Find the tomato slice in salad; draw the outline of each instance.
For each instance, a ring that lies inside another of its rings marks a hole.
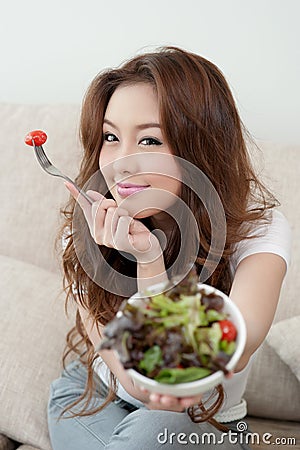
[[[226,340],[226,341],[230,342],[235,340],[237,335],[237,331],[235,325],[229,320],[222,320],[218,322],[220,327],[222,331],[222,340]]]
[[[28,145],[33,146],[33,142],[32,142],[33,140],[36,146],[40,146],[45,143],[47,139],[47,135],[44,131],[40,130],[35,130],[28,133],[25,138],[25,143]]]

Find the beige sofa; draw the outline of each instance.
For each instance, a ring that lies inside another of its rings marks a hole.
[[[80,154],[80,147],[77,139],[79,107],[58,105],[32,106],[1,104],[0,108],[1,176],[1,220],[0,224],[1,246],[0,256],[1,268],[0,327],[1,334],[0,347],[0,449],[50,449],[46,415],[49,384],[61,371],[61,357],[66,331],[71,327],[72,317],[66,320],[59,262],[54,250],[54,239],[60,221],[59,210],[68,197],[61,180],[49,176],[40,169],[31,148],[23,143],[24,136],[29,130],[41,128],[47,132],[49,139],[45,147],[50,158],[60,168],[72,178],[76,173]],[[299,297],[300,281],[297,271],[300,260],[300,236],[298,228],[300,224],[298,197],[300,187],[298,173],[300,161],[300,148],[282,145],[262,144],[263,156],[255,157],[259,167],[265,166],[264,173],[268,173],[273,186],[283,204],[282,208],[289,220],[293,231],[293,261],[283,290],[274,325],[255,362],[246,391],[251,429],[260,433],[271,433],[275,437],[297,437],[299,449],[300,407],[300,306]],[[263,444],[253,447],[263,448]]]

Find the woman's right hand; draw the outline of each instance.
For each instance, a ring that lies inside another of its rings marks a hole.
[[[85,199],[71,183],[65,182],[66,187],[82,209],[89,227],[91,235],[97,244],[109,247],[132,254],[137,260],[141,264],[153,262],[162,255],[162,250],[159,242],[156,236],[140,221],[129,216],[128,211],[118,206],[115,200],[106,198],[98,192],[90,190],[86,193],[93,201],[92,205]]]

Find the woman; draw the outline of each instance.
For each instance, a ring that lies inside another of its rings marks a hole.
[[[65,273],[67,299],[73,299],[78,310],[75,328],[68,334],[68,348],[80,355],[53,384],[49,406],[49,430],[54,450],[92,448],[160,448],[165,431],[173,437],[165,442],[166,448],[181,444],[178,433],[196,437],[205,449],[204,433],[213,433],[215,439],[224,439],[223,448],[235,448],[228,437],[222,437],[221,430],[237,430],[237,422],[247,414],[246,403],[242,397],[253,358],[271,326],[289,259],[290,231],[285,218],[275,208],[277,201],[255,175],[247,152],[243,128],[230,90],[222,74],[214,64],[199,56],[174,47],[169,47],[131,59],[118,69],[105,71],[96,77],[87,92],[83,105],[81,119],[81,136],[84,152],[77,183],[81,187],[93,186],[88,192],[92,205],[79,195],[72,185],[66,184],[72,197],[65,211],[63,264]],[[200,279],[230,295],[244,316],[247,328],[246,347],[233,375],[218,388],[218,399],[213,403],[207,399],[210,393],[182,399],[143,391],[135,385],[111,349],[97,352],[101,339],[103,326],[113,318],[121,302],[135,292],[181,273],[191,262],[195,263]],[[193,446],[194,442],[189,439],[184,445]],[[248,448],[242,438],[238,445]]]

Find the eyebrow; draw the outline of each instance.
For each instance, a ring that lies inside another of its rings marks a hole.
[[[149,128],[161,128],[159,123],[153,122],[149,123],[140,124],[135,127],[137,130],[141,130]],[[119,129],[118,128],[114,123],[107,119],[104,119],[103,122],[115,128],[115,129]]]

